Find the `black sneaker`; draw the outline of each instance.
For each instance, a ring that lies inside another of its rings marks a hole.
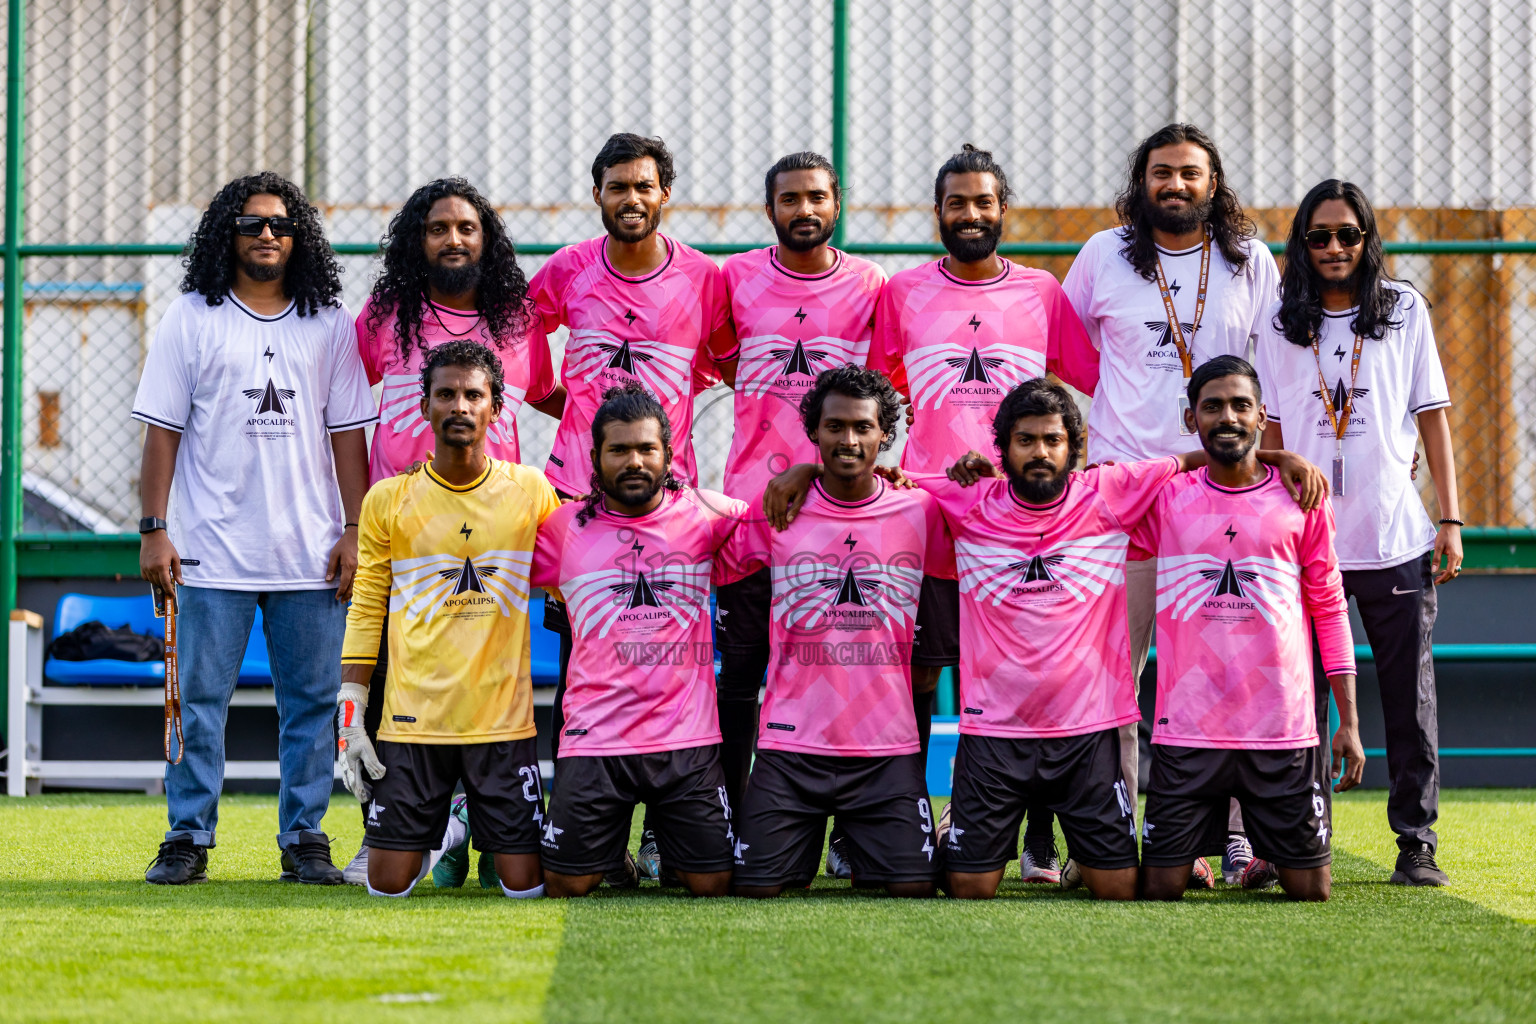
[[[1448,886],[1450,881],[1446,873],[1437,866],[1434,848],[1426,843],[1419,843],[1416,848],[1401,850],[1396,861],[1395,870],[1390,879],[1391,884],[1414,886]]]
[[[144,874],[147,883],[162,885],[177,885],[206,882],[207,847],[197,845],[191,838],[179,837],[162,842],[157,855]]]
[[[617,868],[606,873],[604,877],[604,882],[611,887],[621,889],[634,889],[639,887],[639,876],[637,866],[634,858],[626,848],[623,853],[623,863]]]
[[[282,869],[280,880],[320,885],[344,885],[345,879],[341,870],[335,867],[331,859],[329,838],[321,831],[301,831],[297,842],[282,851],[280,864]]]

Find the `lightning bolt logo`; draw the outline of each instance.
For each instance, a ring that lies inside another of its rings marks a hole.
[[[973,334],[979,329],[980,321],[974,313],[971,318],[967,323],[973,330]]]
[[[809,315],[805,314],[802,307],[798,307],[796,313],[794,315],[802,327],[804,319]]]
[[[1341,344],[1336,350],[1334,354],[1341,362],[1345,355],[1345,351]]]
[[[473,530],[469,528],[466,521],[461,527],[460,533],[468,540],[472,534]]]
[[[847,545],[852,553],[857,543],[853,538],[850,531],[850,533],[843,543]]]
[[[1176,279],[1175,279],[1168,289],[1170,293],[1176,295],[1181,291],[1181,287]]]
[[[263,353],[266,359],[270,362],[274,357],[274,354],[269,345]]]
[[[624,317],[628,324],[632,326],[633,322],[638,319],[637,315],[632,312],[632,309],[627,309]]]
[[[1224,534],[1229,539],[1229,544],[1235,539],[1236,533],[1230,524],[1227,530]]]
[[[632,543],[631,551],[632,550],[638,558],[643,552],[645,546],[639,543],[638,539]]]

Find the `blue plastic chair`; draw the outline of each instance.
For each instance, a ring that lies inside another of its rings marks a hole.
[[[536,589],[528,602],[530,650],[530,663],[532,686],[557,686],[559,677],[559,635],[543,627],[543,618],[546,593],[541,589]]]
[[[163,620],[154,617],[152,598],[147,594],[134,597],[103,597],[69,592],[60,598],[54,617],[54,638],[94,619],[114,629],[126,625],[136,632],[164,636]],[[130,662],[109,659],[95,659],[83,661],[65,661],[49,657],[44,666],[45,679],[53,683],[63,685],[161,686],[164,682],[164,661]]]

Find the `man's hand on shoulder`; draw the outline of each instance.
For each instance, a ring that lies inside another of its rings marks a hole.
[[[820,477],[823,467],[813,463],[801,463],[792,466],[771,480],[765,489],[763,497],[763,512],[771,526],[777,531],[783,531],[793,522],[807,497],[811,483]]]
[[[946,470],[947,477],[962,487],[970,487],[982,479],[999,477],[1001,473],[996,464],[986,457],[971,449]]]
[[[412,476],[419,472],[429,463],[435,458],[435,452],[428,451],[422,460],[413,462],[410,466],[396,474],[398,476]]]

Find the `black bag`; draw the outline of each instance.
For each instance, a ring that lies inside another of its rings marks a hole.
[[[164,640],[152,634],[137,634],[127,624],[115,629],[92,619],[53,639],[48,648],[48,655],[59,660],[74,661],[105,659],[138,662],[165,660]]]

